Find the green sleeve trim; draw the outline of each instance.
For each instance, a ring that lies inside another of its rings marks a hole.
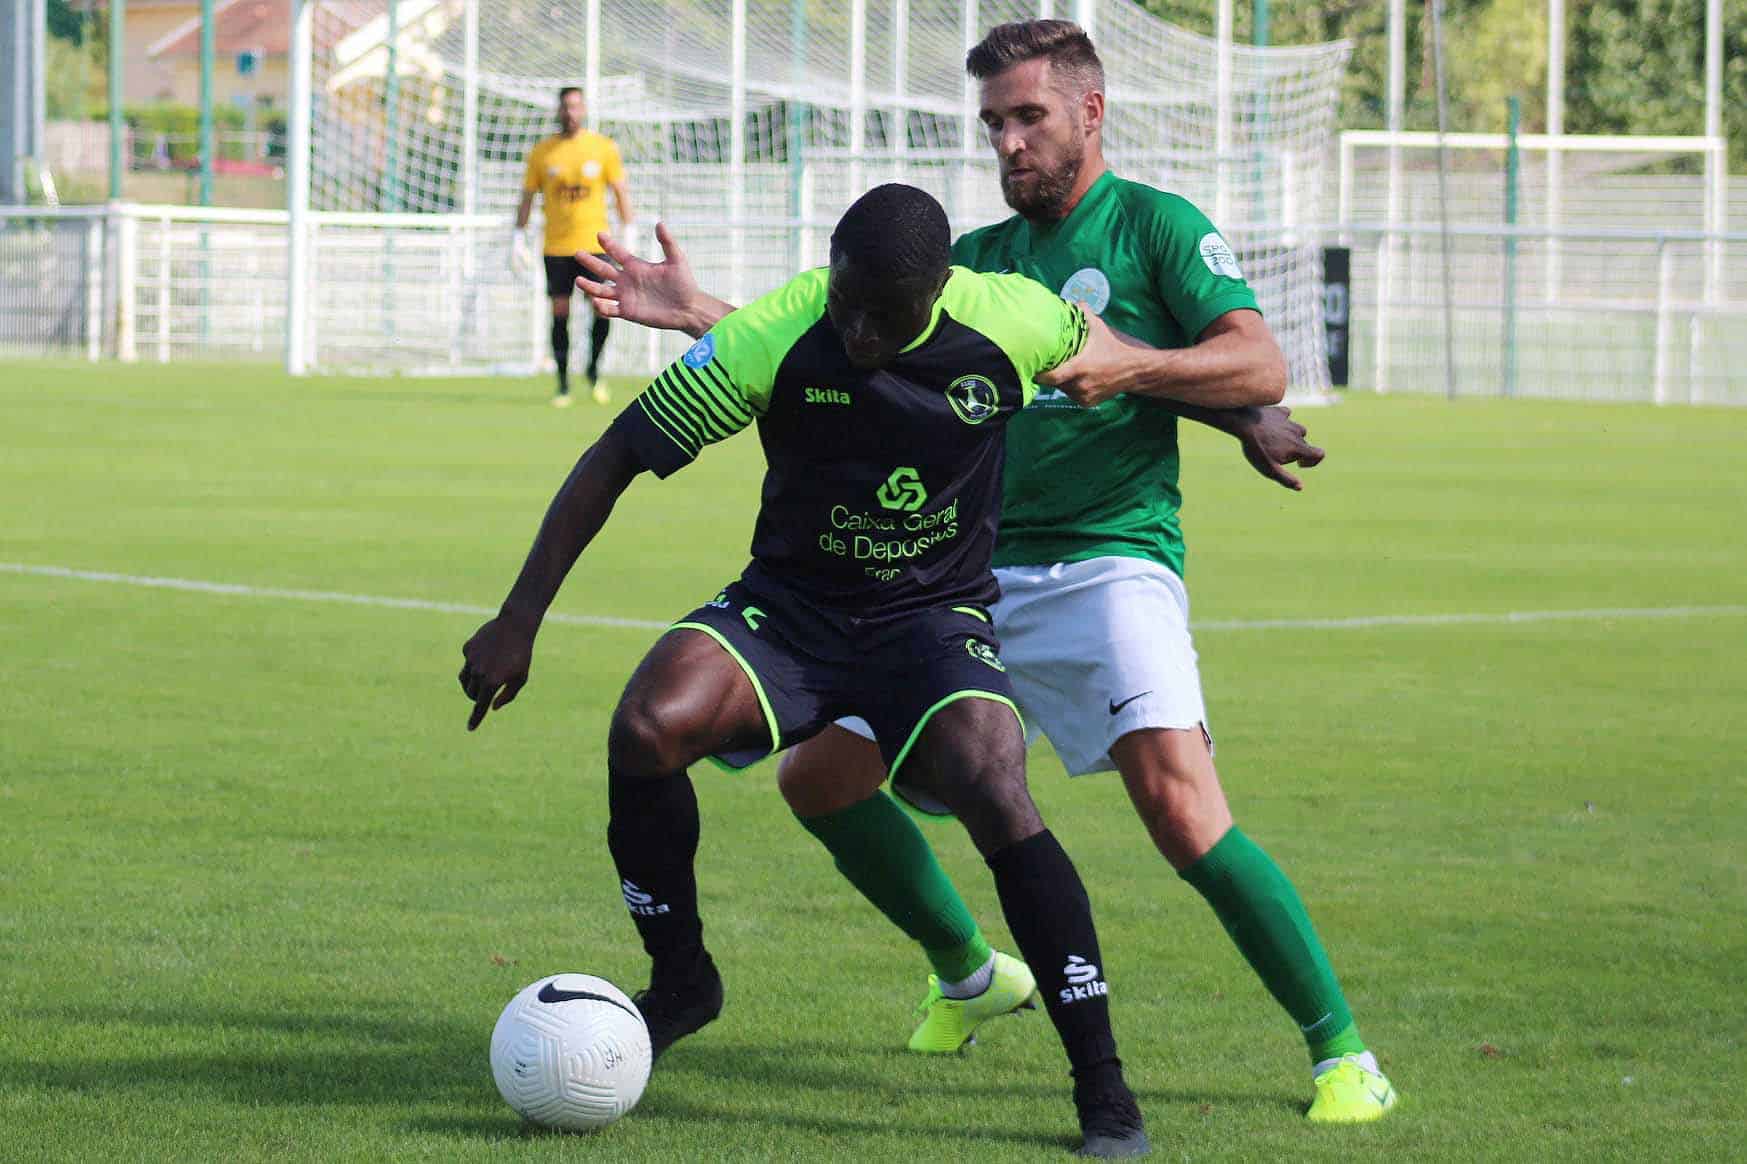
[[[990,700],[1004,705],[1013,711],[1023,732],[1023,718],[1017,707],[1010,698],[997,693],[974,689],[965,689],[948,695],[927,709],[918,720],[907,739],[890,766],[889,776],[895,782],[908,755],[929,721],[945,706],[964,699],[974,698]]]
[[[983,610],[979,608],[970,606],[955,606],[950,609],[955,612],[962,613],[977,618],[986,623],[992,623],[990,616]]]
[[[952,317],[986,336],[1006,354],[1018,373],[1026,405],[1036,393],[1032,378],[1069,360],[1084,347],[1089,327],[1079,305],[1069,304],[1034,280],[1019,274],[982,274],[955,267],[941,298]]]
[[[758,674],[744,657],[719,630],[706,624],[690,621],[680,621],[671,625],[667,631],[683,629],[701,632],[713,639],[738,664],[753,686],[766,721],[771,743],[768,755],[780,752],[780,729],[773,708]],[[712,761],[725,770],[736,771],[740,769],[712,755]]]
[[[714,368],[736,387],[736,394],[759,416],[767,411],[776,376],[790,349],[825,313],[828,272],[824,267],[804,272],[780,287],[724,317],[692,350],[709,352],[703,360],[685,366],[697,371]]]

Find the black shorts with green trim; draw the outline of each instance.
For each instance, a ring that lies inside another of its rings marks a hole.
[[[813,736],[841,716],[860,715],[874,728],[888,770],[896,774],[929,719],[942,707],[963,698],[989,698],[1018,710],[986,609],[973,605],[951,606],[868,620],[818,608],[791,594],[778,596],[736,582],[672,626],[708,634],[733,657],[754,684],[771,736],[769,747],[719,754],[711,758],[724,767],[738,770]]]

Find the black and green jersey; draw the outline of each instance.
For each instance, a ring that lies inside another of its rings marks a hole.
[[[954,245],[953,260],[978,271],[1015,271],[1029,276],[1099,315],[1114,328],[1162,348],[1188,347],[1216,317],[1234,309],[1258,307],[1229,247],[1203,213],[1180,197],[1106,173],[1095,182],[1065,220],[1041,226],[1017,217],[962,235]],[[1158,402],[1122,395],[1090,410],[1080,409],[1058,391],[1044,390],[1009,428],[1004,513],[995,564],[1042,565],[1116,554],[1157,561],[1182,574],[1184,549],[1180,530],[1176,417]]]
[[[826,312],[827,270],[812,270],[728,316],[660,375],[616,421],[647,468],[664,477],[693,460],[703,448],[757,422],[768,465],[746,579],[750,586],[782,587],[819,605],[871,617],[957,602],[987,604],[998,595],[989,567],[1000,513],[1004,427],[1036,391],[1031,379],[1076,355],[1086,339],[1082,312],[1031,280],[1015,275],[986,275],[953,268],[923,333],[886,367],[869,373],[851,366]]]

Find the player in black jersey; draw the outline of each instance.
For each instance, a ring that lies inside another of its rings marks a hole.
[[[891,769],[951,807],[990,866],[1013,937],[1044,987],[1043,999],[1071,1062],[1085,1155],[1134,1155],[1148,1148],[1140,1113],[1116,1057],[1098,943],[1083,882],[1035,808],[1024,780],[1024,740],[985,609],[997,593],[989,566],[999,512],[1004,424],[1032,397],[1035,375],[1115,358],[1120,344],[1097,321],[1029,279],[949,268],[950,227],[938,202],[911,186],[874,188],[846,212],[832,236],[830,269],[808,272],[725,319],[649,386],[582,457],[557,495],[503,609],[466,643],[460,683],[473,704],[470,731],[526,684],[536,630],[564,577],[637,473],[672,474],[710,444],[757,422],[768,465],[750,563],[738,581],[670,629],[640,662],[615,712],[609,732],[609,846],[652,967],[650,987],[638,995],[657,1054],[715,1018],[722,1006],[722,982],[703,943],[694,870],[700,819],[687,767],[705,757],[736,768],[809,737],[841,715],[860,714],[875,725]]]

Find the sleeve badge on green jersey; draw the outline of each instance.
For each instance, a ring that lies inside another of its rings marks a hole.
[[[715,341],[713,333],[707,333],[687,350],[682,357],[682,362],[685,366],[695,369],[701,368],[711,361],[715,353]]]
[[[1216,233],[1209,233],[1200,240],[1199,251],[1204,263],[1213,274],[1240,280],[1243,276],[1234,254],[1224,239]]]
[[[1077,304],[1094,314],[1101,316],[1110,303],[1111,289],[1108,277],[1100,269],[1088,267],[1075,272],[1063,285],[1059,296],[1068,302]]]
[[[998,392],[992,381],[980,375],[966,374],[952,381],[945,393],[955,413],[965,424],[978,425],[998,412]]]

